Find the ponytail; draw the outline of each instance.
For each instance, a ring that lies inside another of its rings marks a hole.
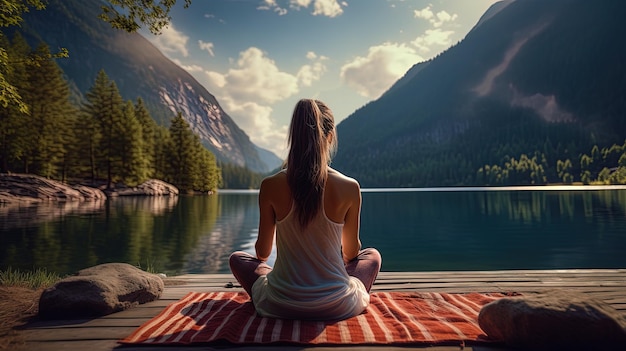
[[[287,179],[295,204],[296,215],[301,226],[306,227],[322,207],[323,193],[326,183],[331,156],[336,148],[336,135],[333,115],[329,108],[321,101],[306,99],[302,99],[296,105],[294,109],[290,127],[288,140],[290,147],[286,163],[287,167]]]

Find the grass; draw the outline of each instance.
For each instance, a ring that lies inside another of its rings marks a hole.
[[[33,271],[24,271],[9,267],[5,270],[0,270],[0,286],[15,287],[22,287],[29,288],[34,290],[51,286],[61,279],[62,277],[55,273],[49,272],[45,269],[39,268]]]
[[[19,270],[9,267],[0,271],[0,350],[21,350],[25,348],[26,340],[15,328],[24,324],[31,318],[35,317],[38,313],[38,304],[40,295],[44,289],[51,286],[61,279],[62,277],[55,273],[49,272],[45,269],[40,268],[30,271]]]
[[[139,262],[136,266],[136,267],[145,271],[149,273],[151,273],[155,274],[160,273],[159,271],[160,263],[158,260],[147,258],[145,262],[145,267],[142,266],[141,262]]]

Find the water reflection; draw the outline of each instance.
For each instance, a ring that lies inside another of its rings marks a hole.
[[[565,217],[572,218],[578,215],[577,209],[582,209],[582,216],[589,218],[597,217],[597,210],[608,209],[619,216],[626,216],[626,191],[618,190],[604,190],[602,191],[522,191],[494,192],[481,192],[480,205],[482,214],[508,214],[510,219],[528,222],[544,221],[551,216],[555,215],[560,218]]]
[[[178,197],[124,197],[96,203],[83,202],[48,204],[7,209],[3,214],[2,234],[4,244],[0,250],[1,267],[9,266],[26,269],[45,267],[52,271],[68,274],[91,265],[107,262],[125,262],[146,268],[162,270],[172,270],[183,269],[179,258],[195,246],[199,231],[186,229],[213,225],[217,216],[216,197],[203,197],[201,201],[178,203]]]
[[[222,195],[215,197],[218,201],[218,220],[210,227],[206,227],[196,244],[185,258],[185,263],[183,270],[190,273],[215,272],[229,272],[228,257],[236,248],[240,249],[246,246],[251,237],[255,237],[258,224],[258,216],[257,195],[249,193]]]
[[[536,269],[559,268],[591,268],[626,267],[626,259],[623,254],[626,244],[626,190],[577,191],[497,191],[414,192],[390,193],[379,192],[363,193],[362,240],[365,245],[378,247],[383,254],[383,268],[390,271],[405,270]]]
[[[48,222],[67,215],[90,214],[100,212],[104,207],[106,200],[98,200],[94,201],[87,201],[81,202],[77,201],[53,203],[34,203],[30,202],[26,203],[0,203],[0,216],[3,220],[0,224],[0,230],[6,230],[11,228],[20,227],[36,226],[40,223]]]
[[[507,190],[488,191],[484,189],[444,191],[438,189],[430,191],[364,191],[361,224],[361,238],[364,246],[376,246],[383,255],[383,271],[526,269],[626,267],[626,190],[619,189],[586,191],[542,190],[523,191]],[[232,251],[241,249],[252,253],[258,225],[258,194],[254,192],[239,192],[205,196],[119,198],[98,202],[0,207],[0,268],[13,267],[28,269],[43,267],[62,274],[69,274],[86,267],[106,262],[125,262],[169,274],[190,273],[224,273],[229,271],[227,260]]]

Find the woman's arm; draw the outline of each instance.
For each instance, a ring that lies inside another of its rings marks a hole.
[[[271,199],[272,190],[270,181],[266,179],[261,184],[259,192],[259,208],[260,212],[258,234],[257,240],[255,244],[255,247],[257,258],[262,261],[267,261],[271,253],[272,249],[276,226],[276,214]]]
[[[346,213],[342,236],[342,253],[344,261],[348,262],[357,256],[361,248],[361,244],[359,236],[361,204],[361,196],[359,184],[354,180],[349,188],[349,201],[350,205]]]

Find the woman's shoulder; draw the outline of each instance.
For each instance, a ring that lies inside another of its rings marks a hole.
[[[359,182],[355,179],[351,177],[347,176],[336,170],[331,168],[329,168],[328,176],[331,181],[335,182],[343,187],[347,187],[352,188],[358,190],[360,190],[360,186]]]
[[[287,181],[286,172],[283,170],[280,171],[272,175],[266,177],[262,180],[261,184],[261,188],[274,188],[283,186],[287,184]]]
[[[286,179],[286,169],[283,169],[271,175],[267,176],[263,179],[263,182],[268,181],[268,182],[275,181],[278,179]]]

